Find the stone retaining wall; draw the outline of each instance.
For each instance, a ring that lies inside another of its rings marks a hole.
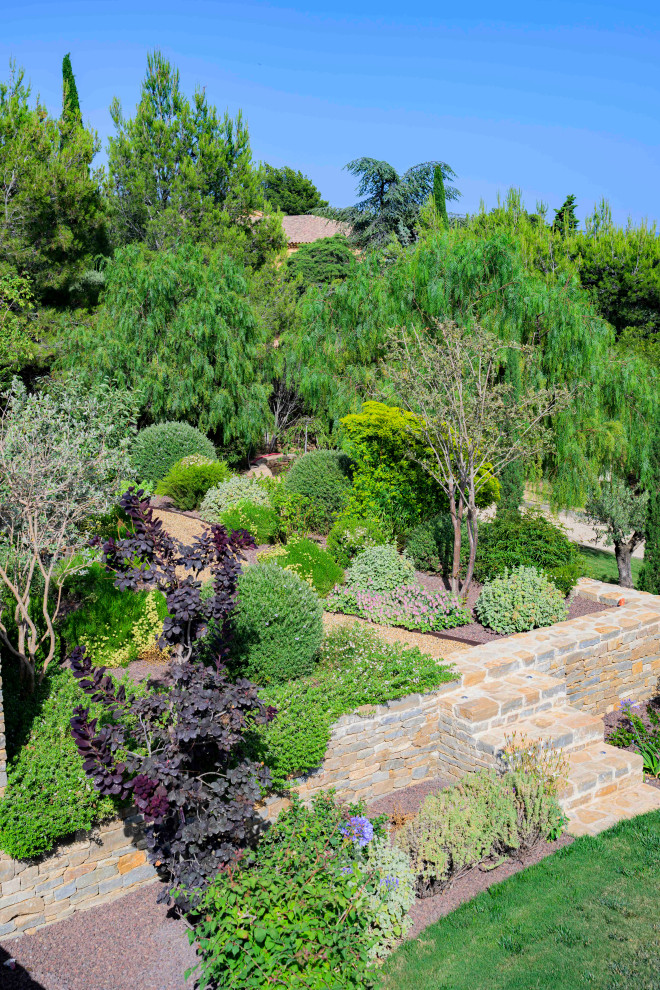
[[[23,933],[30,933],[51,923],[65,919],[77,911],[98,906],[154,880],[157,876],[154,868],[147,863],[141,815],[129,814],[125,817],[94,829],[89,833],[79,833],[73,842],[60,846],[54,854],[39,860],[17,861],[0,852],[0,938],[9,939]]]
[[[613,710],[622,698],[631,697],[637,700],[647,700],[659,693],[660,667],[660,597],[583,578],[579,585],[580,594],[604,604],[623,602],[619,607],[557,624],[547,629],[516,635],[505,642],[530,651],[535,656],[534,669],[566,678],[567,699],[570,704],[596,715],[602,715]]]

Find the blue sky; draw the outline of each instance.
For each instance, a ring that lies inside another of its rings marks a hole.
[[[386,159],[401,170],[422,160],[441,159],[457,171],[461,211],[476,209],[482,196],[489,207],[510,184],[521,188],[530,206],[539,198],[555,209],[570,191],[577,196],[581,217],[603,196],[610,200],[616,220],[660,219],[660,4],[651,0],[591,3],[536,0],[517,2],[428,3],[352,2],[229,3],[198,0],[149,2],[113,0],[12,3],[2,0],[0,55],[5,77],[10,56],[24,66],[35,90],[55,113],[61,96],[61,57],[70,50],[84,116],[105,140],[112,128],[107,106],[116,94],[129,114],[136,104],[148,50],[159,47],[178,65],[185,90],[202,85],[219,109],[242,110],[249,122],[254,158],[303,169],[335,206],[354,201],[354,179],[342,169],[346,161],[363,155]]]

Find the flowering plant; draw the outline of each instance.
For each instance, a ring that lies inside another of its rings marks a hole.
[[[364,816],[351,816],[348,821],[340,827],[341,834],[355,845],[361,848],[365,847],[371,840],[374,835],[374,829],[370,820]]]
[[[414,584],[406,584],[384,593],[358,590],[336,586],[328,597],[326,607],[328,611],[356,615],[375,623],[391,626],[401,626],[410,630],[433,631],[451,628],[470,623],[472,618],[466,605],[448,591],[433,592]]]

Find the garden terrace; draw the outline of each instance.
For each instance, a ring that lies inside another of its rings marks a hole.
[[[561,800],[573,833],[597,832],[622,818],[660,807],[660,793],[643,782],[642,757],[603,742],[602,716],[616,705],[621,697],[652,698],[660,670],[660,598],[583,578],[578,585],[579,592],[594,601],[613,606],[606,610],[451,654],[461,680],[424,695],[412,695],[387,704],[364,707],[335,721],[324,761],[317,771],[296,782],[296,790],[305,799],[332,786],[342,798],[371,800],[400,789],[440,777],[456,779],[476,769],[498,766],[508,737],[513,733],[564,751],[570,767]],[[268,816],[276,814],[285,799],[280,798],[269,801]]]

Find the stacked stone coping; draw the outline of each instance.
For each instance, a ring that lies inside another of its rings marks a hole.
[[[142,816],[128,811],[123,817],[95,828],[90,832],[78,832],[72,842],[62,845],[52,854],[37,860],[19,861],[0,853],[0,936],[5,940],[36,931],[50,924],[63,920],[78,911],[98,906],[130,892],[157,879],[156,870],[147,862]]]

